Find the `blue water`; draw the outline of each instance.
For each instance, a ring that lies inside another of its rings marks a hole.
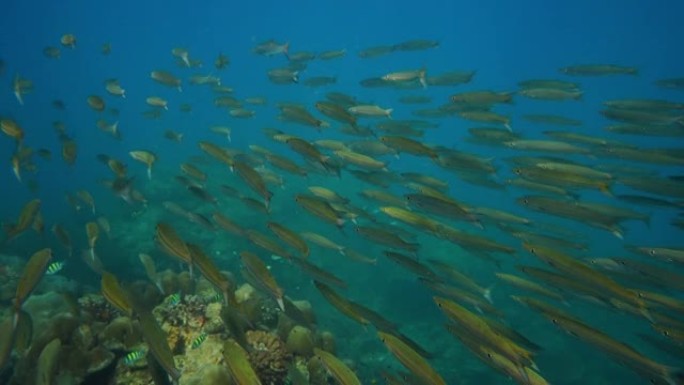
[[[460,2],[444,1],[398,2],[325,1],[255,2],[84,1],[30,2],[8,0],[0,16],[0,59],[5,63],[0,76],[0,117],[11,117],[23,127],[27,146],[52,150],[50,162],[36,157],[37,173],[24,172],[24,184],[17,183],[8,162],[16,143],[3,134],[0,144],[0,221],[13,223],[24,203],[37,196],[47,225],[45,238],[27,235],[1,248],[3,254],[30,255],[39,244],[64,251],[47,229],[56,222],[69,229],[77,251],[86,244],[83,224],[92,218],[85,212],[75,213],[65,200],[65,194],[87,188],[121,239],[100,239],[105,266],[121,275],[133,272],[143,278],[136,254],[153,250],[154,217],[148,225],[131,217],[133,210],[100,184],[112,173],[95,159],[100,152],[124,161],[151,207],[171,199],[209,215],[213,209],[196,201],[173,180],[180,163],[203,154],[195,143],[203,139],[245,151],[248,145],[259,144],[302,163],[297,155],[263,136],[262,127],[273,127],[309,140],[330,139],[351,140],[333,128],[320,133],[308,127],[277,121],[277,102],[300,102],[322,118],[312,106],[330,91],[340,91],[376,105],[394,107],[393,119],[415,119],[411,111],[424,106],[401,105],[396,99],[404,94],[432,96],[431,108],[444,104],[452,93],[470,90],[514,91],[519,81],[532,78],[562,78],[582,83],[582,102],[545,103],[517,97],[514,104],[496,109],[512,117],[512,129],[527,138],[542,138],[542,130],[561,129],[523,121],[522,114],[553,113],[584,121],[576,132],[627,141],[647,147],[684,147],[681,138],[664,139],[610,134],[601,128],[609,123],[598,113],[604,100],[619,98],[652,98],[684,102],[683,91],[658,89],[653,80],[684,76],[684,53],[681,48],[683,3],[675,1],[584,1],[553,2],[536,0]],[[291,197],[311,185],[326,185],[371,211],[378,209],[355,195],[364,185],[345,173],[341,179],[316,175],[303,179],[285,174],[285,189],[274,189],[272,218],[300,230],[319,231],[337,242],[380,258],[377,266],[323,259],[315,261],[350,282],[345,296],[381,311],[436,355],[432,362],[448,383],[503,383],[508,380],[482,364],[442,328],[445,319],[431,301],[431,293],[415,282],[415,277],[382,258],[381,249],[349,233],[343,235],[302,211]],[[423,172],[449,181],[451,195],[473,206],[493,207],[565,227],[585,235],[592,247],[585,255],[590,258],[626,255],[622,244],[683,246],[681,229],[668,225],[674,214],[668,210],[646,208],[652,215],[650,228],[639,222],[627,222],[624,241],[591,227],[527,211],[515,203],[515,198],[529,192],[513,189],[504,192],[469,185],[423,158],[404,156],[389,160],[391,170]],[[591,346],[572,338],[540,316],[510,301],[504,283],[495,285],[494,303],[505,313],[509,324],[544,348],[536,360],[542,374],[553,384],[640,384],[644,381]],[[288,266],[275,271],[289,294],[313,301],[322,326],[338,335],[338,354],[354,361],[368,384],[380,366],[401,367],[389,358],[380,365],[377,358],[386,352],[375,336],[333,310],[297,271]],[[328,61],[313,60],[300,77],[337,76],[336,85],[318,88],[270,83],[266,71],[288,65],[285,56],[263,57],[250,52],[256,44],[269,39],[290,43],[290,52],[347,49],[346,57]],[[655,334],[643,320],[579,301],[566,310],[662,363],[682,365],[634,336],[634,332]],[[521,249],[521,257],[501,256],[503,268],[467,255],[460,249],[421,233],[421,256],[454,260],[460,269],[490,286],[495,282],[494,271],[514,272],[515,264],[539,264]],[[473,81],[467,85],[410,90],[361,87],[358,81],[390,72],[425,67],[431,75],[456,70],[477,71]],[[500,168],[497,180],[503,181],[512,175],[502,158],[521,154],[512,151],[466,143],[467,128],[485,125],[449,117],[435,120],[441,127],[427,130],[424,140],[491,158]],[[225,109],[214,108],[210,87],[189,85],[186,78],[195,74],[214,74],[240,98],[262,96],[268,99],[267,106],[248,106],[257,116],[246,120],[230,118]],[[224,256],[221,268],[237,269],[233,252],[252,247],[242,239],[225,239],[188,225],[185,236]],[[593,78],[563,78],[557,68],[583,63],[612,63],[637,67],[640,75]],[[441,43],[437,49],[399,53],[363,60],[356,53],[371,46],[395,44],[409,39],[434,39]],[[60,157],[60,145],[51,124],[61,120],[79,147],[77,163],[68,168]],[[234,200],[227,200],[219,209],[237,217],[243,226],[264,230],[263,222]],[[209,172],[215,196],[221,183],[245,187],[213,160],[197,163]],[[129,158],[129,150],[148,149],[158,154],[153,183],[146,180],[144,165]],[[169,110],[158,120],[144,119],[145,98],[153,94],[169,100]],[[167,70],[184,79],[183,92],[157,84],[148,77],[151,70]],[[180,46],[205,63],[201,69],[178,68],[170,51]],[[71,32],[77,37],[76,49],[62,48],[60,59],[47,59],[41,51],[47,46],[59,46],[60,35]],[[10,87],[15,73],[34,82],[34,90],[24,96],[25,106],[19,106]],[[85,102],[89,94],[103,95],[108,107],[119,109],[119,116],[92,111]],[[123,139],[117,142],[96,127],[99,118],[118,123]],[[104,80],[116,77],[127,91],[125,100],[105,94]],[[682,167],[629,163],[663,175],[682,174]],[[98,278],[87,270],[73,268],[72,277],[96,286]],[[208,130],[214,124],[233,128],[231,144]],[[519,243],[500,231],[490,228],[480,233],[517,247]],[[212,62],[220,52],[231,58],[227,69],[215,70]],[[185,134],[181,145],[162,137],[167,128]],[[599,192],[582,190],[582,199],[612,202]],[[575,158],[587,163],[620,163],[614,160]],[[64,111],[54,109],[50,104],[57,98],[67,105]],[[103,43],[111,43],[111,55],[99,53]],[[193,105],[190,114],[178,109],[183,102]],[[30,191],[27,181],[35,181],[38,190]],[[407,191],[395,186],[390,190],[400,195]],[[682,297],[682,292],[668,291],[669,295]],[[463,224],[465,231],[478,231]]]

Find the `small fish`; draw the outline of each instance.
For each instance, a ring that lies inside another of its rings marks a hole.
[[[206,333],[202,333],[196,338],[192,341],[191,346],[192,349],[196,349],[206,340],[207,336],[207,334]]]
[[[124,358],[124,364],[130,366],[134,364],[146,355],[144,350],[139,350],[128,353]]]
[[[46,274],[51,275],[57,274],[58,272],[62,270],[65,264],[64,262],[60,261],[56,262],[54,262],[50,264],[47,268]]]
[[[222,302],[223,297],[222,293],[215,291],[214,294],[213,294],[207,298],[207,302],[210,303]]]
[[[167,297],[167,303],[172,306],[178,305],[180,303],[181,299],[180,293],[175,293]]]

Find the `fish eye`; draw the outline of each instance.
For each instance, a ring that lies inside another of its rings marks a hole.
[[[656,255],[656,251],[654,249],[650,249],[648,252],[649,255],[654,256]]]

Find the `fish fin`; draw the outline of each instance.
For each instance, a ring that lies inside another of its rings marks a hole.
[[[610,197],[614,197],[614,196],[611,190],[610,184],[605,182],[600,182],[602,183],[599,183],[598,187],[601,192]]]
[[[493,289],[495,285],[493,285],[490,287],[485,289],[483,295],[484,298],[491,304],[493,304],[493,301],[491,296],[492,292]]]

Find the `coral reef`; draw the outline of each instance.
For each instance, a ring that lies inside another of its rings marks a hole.
[[[19,258],[2,255],[0,257],[0,302],[8,302],[15,296],[18,279],[21,274],[22,268]]]
[[[288,370],[292,357],[285,344],[278,336],[262,331],[248,331],[246,334],[248,344],[252,347],[249,352],[249,360],[253,368],[264,385],[285,385]]]
[[[206,303],[199,295],[181,295],[181,301],[176,304],[169,303],[165,301],[154,309],[153,313],[162,325],[166,324],[175,327],[186,327],[198,329],[205,324],[205,313]]]
[[[129,317],[118,317],[104,327],[104,328],[98,335],[98,339],[103,346],[111,350],[119,350],[123,351],[132,349],[135,345],[140,343],[142,339],[139,328],[135,324]]]
[[[106,301],[102,295],[98,294],[87,294],[77,299],[83,313],[89,317],[92,321],[99,322],[108,323],[120,315],[119,311],[117,310]]]

